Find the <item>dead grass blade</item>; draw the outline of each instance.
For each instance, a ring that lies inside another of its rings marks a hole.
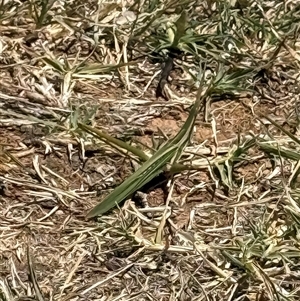
[[[29,276],[33,286],[37,300],[40,301],[45,301],[45,300],[41,292],[40,288],[36,279],[36,277],[33,265],[32,259],[30,253],[30,248],[28,244],[27,249],[27,260],[29,271]]]

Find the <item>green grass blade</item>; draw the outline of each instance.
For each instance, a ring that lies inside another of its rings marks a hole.
[[[89,133],[108,144],[114,147],[125,149],[135,155],[139,157],[139,159],[143,161],[147,161],[149,158],[143,151],[123,141],[113,137],[106,133],[97,129],[95,129],[89,126],[79,122],[77,127]]]
[[[45,57],[42,58],[42,59],[46,64],[51,66],[54,69],[60,73],[64,73],[66,71],[63,65],[57,60],[53,58]]]
[[[176,22],[175,24],[176,28],[176,30],[173,42],[172,43],[172,47],[176,48],[177,47],[180,40],[184,35],[185,33],[186,27],[186,23],[187,15],[185,10],[183,10],[180,16]]]
[[[262,117],[266,119],[276,127],[279,129],[289,137],[296,143],[299,145],[300,145],[300,141],[296,136],[289,132],[284,128],[276,122],[267,116],[262,114],[261,115]],[[263,120],[262,122],[258,117],[257,119],[263,124]]]

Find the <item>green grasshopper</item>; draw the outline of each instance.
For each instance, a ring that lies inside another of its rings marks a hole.
[[[188,117],[183,126],[176,136],[168,141],[150,158],[142,164],[140,168],[125,180],[87,214],[87,218],[91,218],[105,213],[121,202],[129,198],[138,190],[166,169],[167,164],[171,164],[171,166],[179,159],[184,149],[188,143],[191,137],[197,115],[203,103],[209,96],[211,92],[211,85],[203,92],[201,88],[198,91],[196,101],[192,107]],[[90,128],[79,122],[78,126],[82,129],[91,132]]]

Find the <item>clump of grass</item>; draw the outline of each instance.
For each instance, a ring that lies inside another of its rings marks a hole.
[[[57,0],[40,0],[42,1],[36,0],[30,0],[29,3],[29,12],[36,25],[36,29],[40,29],[41,28],[45,25],[50,22],[50,19],[49,12]]]

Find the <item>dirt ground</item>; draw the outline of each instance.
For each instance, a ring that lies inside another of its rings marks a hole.
[[[76,120],[83,120],[117,138],[134,143],[149,153],[155,136],[175,137],[188,116],[190,107],[195,99],[196,90],[180,90],[180,68],[175,64],[176,74],[171,76],[167,85],[173,96],[168,100],[154,97],[159,76],[147,87],[148,81],[162,66],[147,60],[139,61],[140,70],[148,70],[149,74],[130,78],[132,85],[129,89],[121,78],[124,74],[94,79],[74,78],[67,106],[63,106],[62,87],[66,83],[57,76],[47,75],[47,68],[36,60],[45,40],[53,53],[67,53],[59,48],[72,41],[54,42],[49,28],[38,31],[39,36],[33,43],[28,42],[28,32],[21,25],[1,29],[2,54],[1,58],[0,111],[0,300],[206,300],[232,300],[271,300],[266,283],[272,283],[283,291],[293,293],[296,301],[300,292],[295,289],[299,284],[299,242],[287,237],[294,256],[286,258],[286,264],[274,264],[271,259],[263,260],[273,245],[280,248],[279,232],[285,230],[287,218],[278,188],[283,177],[290,178],[292,165],[279,166],[277,159],[265,152],[255,143],[235,161],[232,177],[221,179],[220,170],[208,163],[218,161],[221,166],[237,146],[257,135],[265,136],[267,132],[278,140],[283,137],[282,132],[262,116],[270,117],[290,133],[299,134],[298,122],[299,96],[293,81],[283,77],[284,72],[275,63],[262,78],[257,79],[257,89],[233,99],[213,99],[210,105],[199,113],[191,141],[181,159],[201,167],[196,170],[185,171],[174,177],[171,187],[161,179],[114,210],[97,219],[87,220],[85,214],[137,168],[134,162],[106,144],[76,129]],[[246,269],[227,255],[235,251],[255,266],[256,270]],[[161,241],[156,240],[163,212],[167,217]],[[249,233],[259,233],[266,245],[258,247]],[[288,273],[279,272],[286,268],[289,260],[293,262]],[[282,50],[281,56],[292,56],[287,50]],[[274,261],[281,261],[274,251]]]
[[[102,145],[87,145],[83,159],[81,144],[72,134],[60,136],[59,130],[45,133],[46,128],[37,124],[23,124],[3,116],[1,122],[1,143],[17,162],[1,153],[1,276],[6,279],[8,275],[13,276],[21,301],[24,295],[30,296],[33,292],[28,285],[28,267],[26,253],[29,246],[38,283],[43,295],[56,300],[98,300],[96,296],[112,296],[107,299],[113,301],[113,297],[124,293],[124,300],[136,290],[139,301],[150,291],[153,298],[169,300],[168,282],[179,281],[180,277],[172,263],[173,259],[183,268],[188,270],[189,258],[163,251],[165,247],[158,251],[152,251],[144,240],[151,241],[155,234],[147,225],[140,222],[131,229],[137,220],[130,201],[124,206],[130,211],[116,213],[121,221],[120,225],[109,214],[100,222],[85,220],[85,214],[105,195],[134,170],[128,160]],[[242,231],[241,226],[246,227],[244,218],[251,214],[251,219],[260,218],[262,211],[251,205],[228,209],[227,204],[234,201],[239,187],[235,187],[227,196],[220,186],[217,190],[209,170],[204,170],[185,173],[175,180],[171,204],[172,210],[170,218],[177,233],[166,229],[165,239],[170,245],[186,247],[187,254],[193,246],[179,240],[178,230],[192,231],[195,223],[203,245],[217,244]],[[123,113],[117,102],[106,101],[99,95],[101,104],[97,111],[95,125],[115,133],[127,134],[151,147],[151,136],[159,127],[167,136],[177,134],[188,112],[182,107],[161,103],[155,108],[141,105],[130,105],[123,114],[136,115],[131,124],[113,118]],[[239,133],[259,133],[261,126],[244,102],[250,104],[252,99],[233,100],[214,102],[210,111],[214,118],[216,133],[215,137],[210,123],[205,122],[200,114],[193,139],[193,150],[211,157],[217,156],[216,149],[229,149]],[[249,194],[241,195],[240,202],[251,203],[253,198],[258,199],[268,188],[264,180],[272,171],[271,159],[252,149],[254,159],[243,162],[235,169],[236,182],[249,187]],[[159,187],[147,193],[148,207],[161,207],[166,201],[164,191]],[[276,104],[261,100],[255,107],[257,111],[285,118],[277,113]],[[24,104],[37,105],[25,98],[13,101],[14,113],[20,107],[26,108]],[[165,268],[174,280],[162,280],[159,270]],[[1,103],[4,108],[12,106],[3,94]],[[182,295],[179,300],[189,300],[188,296]],[[115,278],[111,287],[109,276]],[[207,277],[214,277],[208,271]],[[189,288],[196,294],[196,288]],[[230,228],[236,223],[234,231]],[[98,287],[92,289],[94,282]],[[130,134],[137,131],[140,135]],[[255,186],[255,191],[250,190]]]

